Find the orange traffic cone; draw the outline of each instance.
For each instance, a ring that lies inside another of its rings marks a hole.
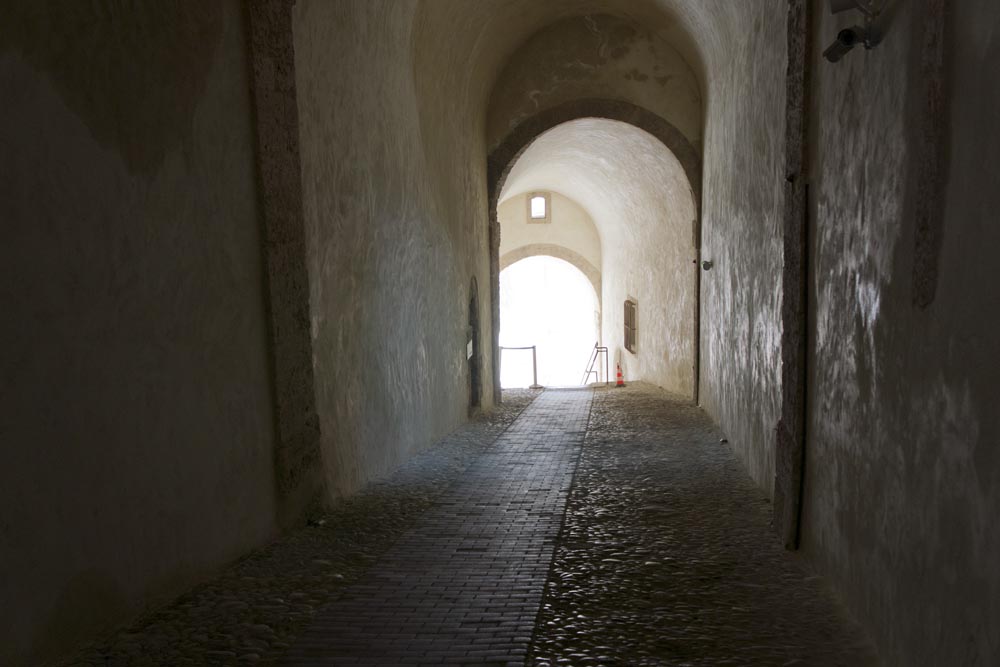
[[[617,363],[617,378],[616,387],[624,387],[626,386],[623,380],[623,376],[621,368],[619,363]]]

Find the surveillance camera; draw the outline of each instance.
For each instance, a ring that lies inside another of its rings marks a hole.
[[[845,55],[858,44],[865,42],[867,32],[866,29],[859,26],[844,29],[839,32],[834,43],[823,52],[823,55],[829,62],[836,63]]]
[[[881,40],[882,30],[877,24],[884,2],[877,7],[875,0],[829,0],[830,12],[835,14],[851,10],[859,10],[864,16],[864,27],[856,25],[840,31],[835,41],[823,53],[824,58],[832,63],[836,63],[860,42],[867,49],[873,49]]]

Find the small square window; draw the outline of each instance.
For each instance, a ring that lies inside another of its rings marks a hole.
[[[636,313],[637,303],[633,300],[629,299],[624,302],[624,344],[627,351],[634,353],[636,352],[636,335],[637,331],[636,318]]]
[[[541,219],[546,217],[546,207],[545,196],[537,195],[531,198],[531,217],[534,219]]]
[[[551,221],[550,198],[548,193],[537,193],[531,193],[528,197],[528,222],[537,223],[546,223]]]

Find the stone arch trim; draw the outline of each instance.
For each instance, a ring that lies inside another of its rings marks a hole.
[[[292,23],[292,0],[253,0],[246,3],[251,92],[254,115],[258,201],[263,231],[263,254],[266,262],[271,376],[274,390],[275,450],[275,482],[278,522],[283,528],[298,525],[303,514],[321,498],[324,488],[320,428],[316,402],[309,297],[310,293],[301,178],[301,164]]]
[[[692,231],[697,255],[695,267],[694,339],[696,348],[693,372],[694,378],[694,403],[698,403],[699,374],[700,306],[700,272],[696,269],[700,265],[702,174],[700,153],[677,128],[660,116],[646,109],[625,101],[601,98],[587,98],[571,101],[543,110],[521,122],[488,154],[487,163],[489,237],[491,260],[491,282],[493,353],[493,377],[496,402],[500,402],[501,392],[499,374],[499,311],[500,233],[497,209],[500,194],[511,169],[517,160],[536,138],[548,130],[567,122],[583,118],[600,118],[628,123],[653,135],[673,153],[680,163],[691,186],[696,214]]]
[[[523,259],[535,256],[549,256],[566,261],[582,272],[591,283],[597,295],[599,304],[602,298],[600,270],[579,253],[560,245],[554,244],[530,244],[510,250],[500,258],[499,271],[503,271],[509,266]]]
[[[499,145],[490,152],[487,164],[491,203],[495,203],[511,169],[520,156],[536,138],[548,130],[567,122],[583,118],[600,118],[628,123],[651,134],[664,144],[678,159],[690,183],[694,194],[696,211],[700,211],[701,187],[701,159],[698,151],[678,129],[660,116],[644,108],[624,101],[599,98],[587,98],[568,102],[541,111],[518,124]]]
[[[482,358],[480,337],[481,325],[480,303],[478,292],[478,283],[476,278],[473,274],[470,281],[469,293],[468,334],[472,348],[468,357],[470,389],[469,411],[471,415],[482,406]]]

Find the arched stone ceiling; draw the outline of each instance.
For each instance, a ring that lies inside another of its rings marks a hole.
[[[571,17],[549,25],[528,38],[507,62],[493,89],[488,107],[486,134],[488,150],[492,153],[521,123],[541,112],[586,99],[602,99],[623,102],[648,111],[675,127],[694,146],[700,145],[703,122],[703,107],[699,82],[691,68],[675,47],[661,33],[627,18],[603,14]]]
[[[737,45],[745,42],[748,34],[761,27],[752,21],[752,2],[727,0],[524,0],[420,0],[413,15],[411,40],[412,44],[415,87],[424,104],[438,108],[446,106],[459,116],[470,113],[484,123],[491,94],[504,68],[514,55],[531,37],[544,28],[565,19],[587,15],[609,15],[622,18],[654,34],[657,41],[670,45],[688,65],[700,89],[703,105],[708,103],[714,73],[724,70]],[[388,3],[394,10],[403,11],[396,3]]]
[[[641,237],[655,231],[636,228],[637,221],[650,220],[649,211],[656,211],[655,220],[682,227],[691,223],[696,209],[691,188],[680,162],[663,144],[650,134],[629,124],[611,120],[587,118],[564,123],[541,135],[521,155],[511,170],[498,201],[529,191],[546,189],[558,192],[582,205],[594,220],[604,245],[620,243],[623,234]]]

